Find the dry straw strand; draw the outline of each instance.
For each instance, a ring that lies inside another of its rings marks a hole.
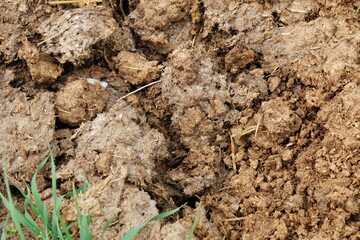
[[[63,0],[61,1],[49,1],[48,3],[51,5],[55,5],[72,4],[85,4],[96,3],[100,3],[103,1],[101,0]]]

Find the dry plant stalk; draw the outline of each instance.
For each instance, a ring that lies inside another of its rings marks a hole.
[[[237,221],[241,221],[247,219],[247,217],[239,217],[235,218],[224,219],[221,221],[228,222]]]
[[[122,100],[122,99],[126,98],[131,95],[140,91],[144,89],[160,82],[161,82],[161,80],[157,80],[157,81],[150,83],[139,88],[125,95],[117,100],[118,101]]]
[[[231,152],[231,156],[233,167],[234,172],[236,173],[237,171],[235,155],[236,149],[234,138],[240,138],[252,132],[255,132],[255,135],[256,137],[260,126],[260,123],[262,116],[261,116],[256,126],[252,126],[245,129],[238,134],[233,134],[231,130],[230,131],[230,136]]]
[[[233,167],[234,173],[238,172],[237,171],[235,157],[235,148],[234,137],[230,129],[230,133],[231,149],[231,156]]]
[[[101,0],[64,0],[60,1],[49,1],[48,3],[51,5],[55,5],[72,4],[81,5],[85,5],[93,3],[100,3],[103,1]]]

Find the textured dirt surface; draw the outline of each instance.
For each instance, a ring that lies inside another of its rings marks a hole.
[[[59,194],[71,192],[73,183],[80,186],[89,180],[92,184],[89,190],[79,197],[81,205],[91,214],[91,229],[95,237],[100,236],[106,222],[114,221],[105,234],[105,239],[119,239],[126,231],[159,213],[187,204],[179,213],[165,220],[152,223],[140,232],[136,239],[185,239],[199,208],[200,219],[195,232],[196,239],[360,239],[360,233],[360,21],[355,11],[360,1],[286,1],[139,0],[119,1],[108,0],[98,4],[50,6],[44,1],[6,0],[0,3],[0,149],[5,151],[10,183],[22,187],[29,181],[37,166],[48,152],[48,143],[55,147]],[[43,199],[47,198],[50,184],[48,166],[39,175],[38,183]],[[75,205],[67,198],[62,211],[67,222],[76,220]],[[6,219],[6,210],[0,202],[0,223]],[[1,176],[0,191],[5,192]],[[142,87],[140,91],[125,95]]]

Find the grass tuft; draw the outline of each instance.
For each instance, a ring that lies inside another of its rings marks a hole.
[[[24,198],[24,210],[23,214],[19,209],[16,208],[14,200],[11,193],[7,175],[7,169],[5,161],[5,154],[2,155],[2,161],[4,173],[3,174],[7,192],[7,199],[1,192],[0,195],[1,199],[9,212],[10,220],[14,223],[15,228],[11,235],[18,235],[22,240],[26,240],[24,232],[25,228],[27,233],[41,240],[60,239],[72,239],[72,235],[70,228],[75,224],[65,224],[60,212],[62,200],[68,195],[57,196],[56,190],[57,190],[54,158],[52,149],[49,155],[39,164],[31,180],[30,186],[26,185],[26,193],[16,186],[19,191]],[[38,173],[50,159],[51,165],[51,173],[52,183],[51,188],[52,192],[53,208],[52,213],[40,196],[36,181]],[[80,224],[79,222],[80,236],[84,231],[90,234],[89,227],[82,222]],[[1,239],[5,239],[9,231],[5,230],[7,225]],[[79,192],[74,189],[73,196],[76,196]],[[78,216],[82,217],[83,216],[78,209]]]
[[[73,192],[59,196],[57,195],[56,172],[56,167],[52,149],[49,154],[38,166],[31,180],[30,186],[26,184],[26,193],[17,186],[16,187],[24,198],[24,213],[17,208],[11,192],[7,174],[7,168],[5,160],[5,153],[2,154],[3,175],[6,188],[7,197],[0,192],[0,197],[5,206],[8,210],[8,214],[1,236],[1,240],[6,240],[6,235],[17,236],[22,240],[26,240],[29,235],[36,239],[45,240],[59,239],[60,240],[71,240],[75,237],[81,240],[92,240],[90,228],[90,216],[80,210],[77,197],[80,192],[84,192],[91,186],[87,185],[78,189],[73,185]],[[48,207],[45,202],[41,200],[39,190],[36,181],[38,173],[50,159],[51,168],[51,185],[53,205],[52,212]],[[77,215],[77,221],[67,225],[61,215],[61,203],[65,197],[73,197],[75,204]],[[157,215],[145,222],[136,226],[127,232],[120,240],[132,240],[138,232],[150,222],[165,218],[175,213],[185,206],[185,204],[177,208]],[[80,233],[73,234],[70,229],[77,225]],[[8,229],[8,224],[10,220],[14,224],[14,229]],[[195,218],[194,227],[190,232],[191,237],[195,228],[197,220]],[[104,233],[111,224],[109,221],[104,228]]]

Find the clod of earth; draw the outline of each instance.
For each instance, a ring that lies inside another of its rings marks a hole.
[[[86,79],[82,78],[68,82],[64,87],[63,86],[60,90],[56,95],[55,106],[59,119],[63,122],[72,126],[79,126],[83,122],[91,120],[96,117],[96,115],[104,110],[107,104],[109,98],[109,94],[105,88],[101,84],[97,83],[93,84],[89,83]]]
[[[55,63],[54,59],[49,56],[45,55],[41,55],[35,46],[31,45],[30,41],[24,40],[22,48],[18,52],[18,56],[26,61],[31,75],[32,79],[36,81],[40,84],[50,84],[54,82],[61,75],[63,71],[63,67],[60,65]]]
[[[119,71],[120,76],[126,81],[134,85],[143,84],[149,83],[158,78],[162,69],[162,65],[159,65],[158,61],[149,61],[144,57],[137,53],[128,52],[126,51],[121,51],[118,56],[114,59],[116,63],[116,67]]]
[[[38,45],[44,53],[55,56],[56,59],[61,63],[70,62],[74,64],[80,64],[91,57],[93,54],[91,47],[96,44],[108,38],[114,31],[116,27],[115,21],[111,16],[111,12],[107,10],[103,9],[99,11],[88,9],[78,9],[68,10],[62,13],[53,14],[38,27],[37,32],[43,36],[43,40]]]

